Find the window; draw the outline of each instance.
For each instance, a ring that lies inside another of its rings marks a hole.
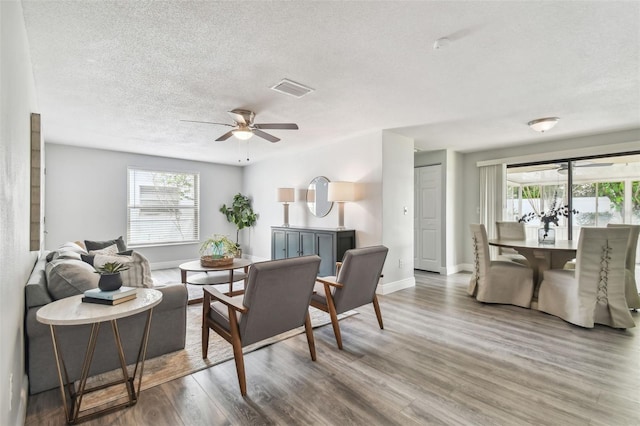
[[[181,173],[162,171],[156,171],[128,168],[128,206],[127,243],[131,246],[143,246],[195,242],[199,241],[199,175],[195,173]]]
[[[631,153],[624,155],[615,155],[526,164],[509,165],[507,169],[507,198],[503,217],[507,220],[518,220],[528,214],[530,219],[527,223],[527,238],[534,238],[537,227],[542,226],[535,215],[547,211],[553,204],[568,205],[578,213],[559,218],[556,234],[560,238],[570,238],[577,239],[581,228],[587,226],[605,227],[609,223],[640,223],[640,185],[638,179],[640,175],[640,153]]]

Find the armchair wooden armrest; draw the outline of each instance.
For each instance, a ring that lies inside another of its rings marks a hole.
[[[339,288],[345,287],[344,286],[344,285],[335,281],[326,279],[327,278],[316,278],[316,281],[321,283]]]
[[[248,313],[248,309],[244,306],[238,301],[234,300],[229,296],[219,291],[212,286],[204,286],[203,288],[205,297],[204,302],[206,305],[210,304],[211,298],[215,299],[220,302],[233,309],[244,314]]]

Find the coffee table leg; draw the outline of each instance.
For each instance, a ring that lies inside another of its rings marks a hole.
[[[181,270],[181,282],[186,285],[187,281],[187,271],[185,270]]]

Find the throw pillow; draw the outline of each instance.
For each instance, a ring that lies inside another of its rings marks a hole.
[[[118,248],[116,244],[114,244],[103,248],[94,250],[90,250],[89,253],[91,255],[95,255],[99,254],[104,255],[117,255],[118,251]]]
[[[87,251],[99,250],[112,245],[115,244],[117,245],[117,252],[121,252],[127,250],[126,244],[121,235],[117,238],[112,240],[102,241],[95,241],[85,240],[85,246]]]
[[[82,254],[80,255],[82,260],[92,266],[94,265],[94,259],[97,251],[93,251],[94,254],[90,254],[88,255]],[[126,251],[117,253],[117,255],[126,256],[131,256],[133,252],[133,250],[128,250]],[[100,254],[102,253],[98,253],[96,254]]]
[[[47,288],[53,299],[56,300],[80,294],[89,289],[98,287],[99,276],[91,266],[81,260],[71,259],[54,260],[48,263],[45,270],[47,278]]]
[[[94,268],[98,268],[108,262],[118,262],[130,267],[129,269],[121,272],[121,274],[123,285],[131,287],[142,287],[151,288],[154,286],[148,261],[144,256],[134,250],[130,256],[120,255],[114,255],[96,254],[93,259],[93,264]]]

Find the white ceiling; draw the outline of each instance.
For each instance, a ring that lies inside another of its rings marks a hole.
[[[381,129],[390,129],[415,139],[417,148],[425,150],[449,148],[466,152],[640,127],[640,1],[563,1],[325,2],[315,1],[215,2],[173,1],[75,2],[22,0],[45,139],[50,142],[230,164],[246,164],[247,152],[252,162]],[[254,136],[247,144],[232,138],[220,143],[213,140],[230,129],[222,126],[180,122],[184,119],[233,123],[225,111],[238,107],[256,111],[256,122],[296,122],[301,130],[269,130],[283,140],[276,145]],[[314,88],[316,92],[299,99],[269,90],[284,77]],[[542,135],[526,127],[529,120],[547,116],[562,117],[555,129]],[[433,50],[434,40],[446,36],[452,41],[446,49]]]

